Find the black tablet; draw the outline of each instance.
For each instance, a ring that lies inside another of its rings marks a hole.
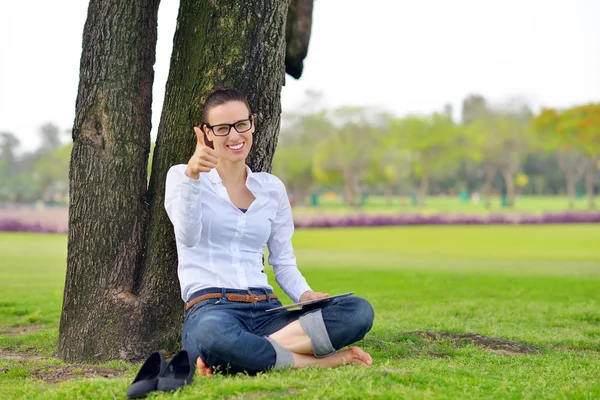
[[[297,309],[302,309],[304,306],[309,305],[326,302],[334,298],[349,296],[355,293],[354,291],[345,293],[317,299],[291,304],[266,310],[266,312],[278,311],[299,308]]]

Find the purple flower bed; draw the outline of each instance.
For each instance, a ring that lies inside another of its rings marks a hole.
[[[488,225],[517,224],[555,224],[578,223],[600,223],[600,212],[569,212],[565,213],[548,213],[536,215],[532,214],[522,214],[518,215],[504,214],[476,215],[447,215],[443,214],[433,215],[408,214],[388,215],[360,215],[336,217],[330,217],[322,216],[295,222],[296,228],[326,228],[380,226],[432,225]]]
[[[26,222],[16,219],[0,219],[0,232],[26,232],[49,233],[67,233],[66,230],[58,228],[54,226],[45,225],[40,222]]]
[[[600,223],[600,212],[565,212],[567,213],[521,214],[457,215],[443,214],[431,215],[409,214],[385,215],[367,215],[363,214],[347,216],[316,216],[295,221],[296,228],[330,228],[353,227],[397,226],[420,225],[489,225],[544,224],[593,223]],[[67,233],[67,229],[56,225],[46,224],[39,222],[25,222],[15,218],[0,218],[0,232],[28,232],[51,233]]]

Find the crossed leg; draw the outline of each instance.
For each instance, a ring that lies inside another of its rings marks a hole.
[[[293,368],[318,367],[331,368],[343,365],[358,365],[369,366],[373,363],[371,356],[359,347],[351,347],[324,357],[316,357],[312,339],[302,326],[299,320],[294,320],[268,336],[272,340],[285,349],[290,351],[293,359]],[[335,343],[338,349],[363,337],[371,327],[373,319],[373,309],[366,300],[356,297],[333,302],[323,309],[331,307],[330,312],[335,308],[335,312],[329,313],[327,310],[323,311],[330,326],[329,336]],[[213,369],[206,364],[199,356],[196,361],[197,371],[200,376],[213,376]]]
[[[324,368],[332,368],[344,365],[358,365],[369,366],[373,363],[370,354],[358,347],[351,347],[334,353],[325,357],[317,357],[313,355],[313,349],[310,338],[302,327],[299,321],[295,321],[269,336],[281,346],[286,349],[291,351],[293,358],[293,368],[319,367]],[[197,371],[198,375],[210,377],[214,374],[212,368],[205,363],[199,356],[196,361]]]

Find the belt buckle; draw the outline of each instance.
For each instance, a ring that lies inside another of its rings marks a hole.
[[[251,304],[252,303],[256,303],[260,301],[258,296],[253,293],[252,292],[250,289],[247,289],[248,294],[248,298]]]

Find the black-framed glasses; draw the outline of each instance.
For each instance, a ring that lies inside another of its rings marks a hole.
[[[248,118],[236,122],[232,124],[220,124],[214,125],[204,124],[217,136],[226,136],[229,134],[232,127],[239,133],[244,133],[251,129],[253,124],[254,114],[251,114]]]

